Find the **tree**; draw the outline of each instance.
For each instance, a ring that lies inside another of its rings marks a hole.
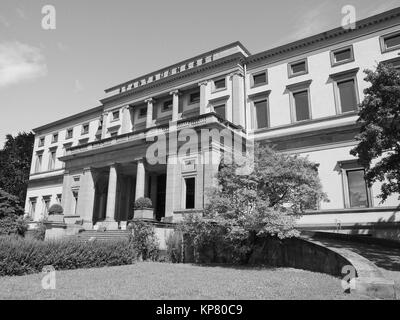
[[[295,225],[298,218],[308,209],[317,209],[320,201],[327,201],[327,196],[322,190],[322,186],[318,174],[318,164],[313,163],[306,158],[279,153],[266,146],[255,145],[254,170],[248,175],[236,174],[241,167],[237,164],[226,164],[222,162],[218,175],[219,187],[211,189],[209,203],[206,207],[203,218],[188,215],[184,220],[182,229],[191,245],[198,251],[205,247],[216,246],[224,242],[236,256],[237,260],[243,262],[248,258],[256,239],[260,237],[276,236],[282,239],[299,235]]]
[[[17,136],[7,135],[4,147],[0,152],[0,188],[19,198],[21,204],[24,205],[29,177],[32,156],[34,141],[34,133],[19,133]]]
[[[24,213],[23,209],[20,205],[19,200],[17,197],[10,194],[1,189],[0,190],[0,235],[18,234],[23,236],[27,229],[26,221],[21,217]]]
[[[384,203],[391,194],[400,192],[400,73],[390,65],[381,63],[377,67],[376,71],[366,70],[366,75],[365,81],[369,82],[371,86],[364,90],[365,97],[360,107],[358,123],[361,124],[360,133],[355,137],[359,144],[351,150],[351,154],[359,158],[359,163],[365,167],[366,171],[365,177],[367,182],[370,186],[377,181],[382,182],[380,193],[378,196]]]

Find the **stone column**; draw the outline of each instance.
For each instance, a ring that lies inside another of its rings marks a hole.
[[[132,121],[131,117],[130,106],[129,105],[122,107],[122,134],[128,133],[132,131]]]
[[[176,203],[181,195],[180,191],[178,189],[178,183],[180,178],[178,175],[178,159],[176,154],[168,154],[167,165],[166,188],[165,212],[165,217],[173,219],[173,213],[178,207]]]
[[[136,189],[135,200],[137,200],[139,198],[144,197],[145,193],[145,169],[143,160],[139,160],[137,164],[136,184]]]
[[[147,115],[146,124],[146,128],[149,128],[153,126],[153,105],[155,101],[153,98],[150,98],[146,100],[145,99],[145,103],[147,103]]]
[[[208,83],[208,81],[203,81],[199,83],[200,89],[200,115],[205,114],[206,112],[207,101],[206,98],[206,91]]]
[[[64,211],[64,215],[73,215],[72,208],[72,189],[71,191],[72,183],[72,177],[69,173],[68,171],[65,171],[63,179],[62,196],[62,206]]]
[[[83,170],[83,174],[81,178],[79,192],[79,198],[77,212],[84,221],[85,228],[91,228],[93,219],[93,215],[95,195],[95,184],[93,172],[90,168],[86,168]]]
[[[231,74],[232,86],[232,118],[231,120],[234,124],[242,126],[244,129],[245,125],[245,113],[244,90],[244,83],[243,74],[238,71]]]
[[[109,177],[108,190],[107,200],[106,215],[106,219],[104,223],[108,230],[109,229],[116,229],[118,226],[116,222],[115,221],[115,213],[117,194],[117,178],[118,180],[117,173],[117,164],[112,164],[110,167]]]
[[[175,91],[171,91],[170,94],[171,95],[173,96],[173,100],[172,117],[172,121],[176,121],[178,120],[179,108],[179,91],[177,90],[173,90]]]
[[[106,112],[102,114],[102,133],[101,138],[104,139],[106,138],[107,126],[108,112],[107,114]]]

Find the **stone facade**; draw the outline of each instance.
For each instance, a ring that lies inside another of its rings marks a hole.
[[[383,206],[376,197],[380,187],[378,183],[371,188],[360,187],[360,167],[349,151],[356,143],[354,137],[357,132],[357,105],[363,98],[363,91],[368,85],[364,80],[363,70],[385,60],[399,66],[400,46],[388,41],[400,33],[400,10],[396,9],[358,22],[355,30],[336,29],[253,55],[239,41],[105,90],[106,94],[100,106],[35,129],[36,137],[25,211],[35,220],[43,218],[49,205],[57,201],[63,204],[65,215],[82,219],[84,228],[91,229],[95,225],[104,225],[110,229],[118,229],[119,223],[133,219],[133,202],[143,196],[151,198],[154,205],[154,218],[161,221],[178,221],[186,212],[200,212],[207,202],[207,188],[214,186],[222,151],[235,154],[239,153],[236,141],[256,141],[273,144],[279,151],[306,156],[321,165],[319,173],[330,202],[320,204],[320,210],[304,216],[298,223],[308,228],[352,232],[356,225],[359,233],[368,233],[372,224],[385,222],[396,230],[400,215],[395,209],[399,204],[397,195],[392,196]],[[231,133],[231,143],[218,139],[209,141],[208,133]],[[154,163],[149,157],[149,151],[156,150],[157,156],[165,160]]]

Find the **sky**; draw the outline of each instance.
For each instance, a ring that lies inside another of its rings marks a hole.
[[[102,1],[98,0],[0,0],[0,149],[4,143],[6,134],[16,134],[100,105],[99,100],[105,96],[104,89],[191,57],[238,40],[253,54],[340,26],[343,17],[342,7],[349,4],[355,7],[357,20],[400,6],[398,0],[290,0],[248,0],[244,1],[230,0],[147,0],[143,1],[125,0]],[[45,5],[52,5],[55,10],[55,29],[43,30],[42,21],[49,22],[42,10]]]

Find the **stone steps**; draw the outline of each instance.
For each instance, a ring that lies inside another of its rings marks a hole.
[[[86,231],[83,231],[74,237],[75,240],[82,241],[91,241],[95,240],[100,241],[119,240],[128,239],[130,232],[128,231],[123,230],[101,231],[90,230]]]

